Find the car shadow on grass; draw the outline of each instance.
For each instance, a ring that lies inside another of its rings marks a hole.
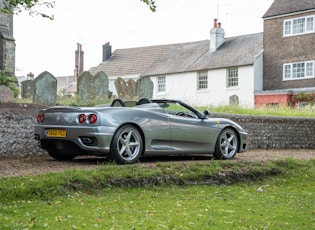
[[[146,156],[142,157],[139,159],[139,163],[146,164],[162,162],[173,162],[194,161],[208,161],[213,159],[212,155],[169,155],[165,156]],[[106,164],[111,162],[110,158],[105,157],[87,156],[83,156],[75,158],[71,161],[69,161],[70,165],[71,163],[80,164],[91,165]]]

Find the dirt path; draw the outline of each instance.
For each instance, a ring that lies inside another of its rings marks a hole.
[[[68,169],[94,169],[107,162],[107,158],[88,157],[90,156],[78,157],[71,161],[65,162],[56,161],[47,155],[41,156],[26,157],[4,158],[0,158],[0,177],[7,177],[39,174],[62,171]],[[301,150],[251,150],[244,153],[238,154],[234,160],[239,161],[268,160],[292,157],[293,158],[307,160],[315,157],[315,149],[305,149]],[[173,161],[177,162],[186,161],[201,161],[210,160],[212,156],[192,156],[177,156],[151,157],[141,158],[141,164],[154,164],[157,162],[169,162]]]

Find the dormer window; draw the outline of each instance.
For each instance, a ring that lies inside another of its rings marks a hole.
[[[286,20],[284,20],[283,25],[283,36],[291,36],[304,34],[313,33],[315,32],[315,15],[311,15],[313,16],[302,17]]]

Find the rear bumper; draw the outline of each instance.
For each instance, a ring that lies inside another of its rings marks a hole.
[[[47,150],[53,146],[59,151],[65,150],[69,151],[72,148],[68,146],[75,145],[84,152],[89,153],[108,153],[110,150],[111,141],[115,131],[115,127],[106,127],[102,126],[96,127],[71,127],[73,126],[63,127],[38,125],[34,127],[34,134],[35,144],[40,147]],[[61,129],[66,130],[66,137],[48,137],[48,129]]]

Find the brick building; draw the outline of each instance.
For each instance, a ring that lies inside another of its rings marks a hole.
[[[302,106],[309,104],[315,107],[315,75],[314,71],[315,67],[315,0],[275,0],[263,17],[264,21],[264,37],[263,41],[264,45],[263,91],[255,93],[255,106],[267,105]]]

